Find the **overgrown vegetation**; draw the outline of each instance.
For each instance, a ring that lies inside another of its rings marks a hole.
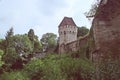
[[[9,72],[4,72],[0,77],[0,79],[5,80],[93,80],[94,76],[92,75],[94,71],[94,67],[90,61],[86,59],[74,58],[73,58],[68,54],[56,55],[58,54],[50,54],[48,55],[44,58],[41,59],[33,58],[30,62],[26,64],[22,70],[13,71]]]
[[[39,54],[43,52],[42,50],[43,48],[42,44],[44,43],[44,40],[43,41],[41,45],[41,43],[38,39],[34,32],[31,28],[27,34],[19,35],[21,34],[15,35],[14,34],[12,27],[7,33],[5,39],[0,39],[0,80],[119,80],[120,78],[120,63],[119,65],[120,59],[114,59],[108,53],[108,58],[104,58],[99,61],[99,63],[95,63],[91,62],[90,57],[91,53],[89,53],[95,49],[95,47],[94,40],[92,31],[91,30],[93,29],[91,29],[87,40],[85,44],[81,47],[80,47],[79,51],[69,53],[61,54],[47,54],[42,58],[36,58],[34,55],[34,54],[39,53]],[[47,44],[47,48],[54,48],[56,45],[56,35],[52,34],[52,37],[48,38],[49,40],[45,42],[50,45],[48,46]],[[47,39],[47,38],[45,39],[46,41]],[[50,34],[46,35],[47,36]]]
[[[95,77],[92,75],[94,72],[94,67],[92,63],[86,58],[84,58],[76,57],[71,54],[48,54],[43,58],[37,58],[33,55],[37,52],[41,53],[42,51],[42,47],[41,43],[38,39],[34,32],[34,30],[30,29],[28,33],[29,34],[18,35],[14,35],[13,28],[11,28],[7,33],[5,39],[1,39],[0,42],[0,67],[0,80],[91,80]],[[44,35],[49,37],[43,37],[41,41],[43,41],[42,43],[43,45],[44,41],[48,44],[47,47],[48,48],[54,48],[55,45],[56,47],[56,35],[55,35],[53,33]],[[48,41],[45,40],[47,40],[48,38]]]
[[[88,19],[91,18],[95,17],[95,15],[97,11],[101,0],[96,0],[93,5],[92,5],[90,10],[89,11],[84,13],[85,15]]]
[[[20,69],[24,66],[23,65],[27,63],[34,54],[39,51],[40,52],[42,50],[42,46],[40,42],[35,34],[33,34],[34,32],[32,29],[33,33],[32,32],[31,34],[29,30],[28,34],[19,35],[21,34],[14,35],[13,28],[10,28],[9,32],[8,30],[5,37],[5,39],[1,39],[0,42],[0,64],[2,67],[1,72],[6,71],[10,71],[16,69]],[[28,36],[31,35],[33,36]],[[4,61],[4,65],[3,63]]]
[[[53,33],[45,33],[47,34],[43,34],[43,35],[40,41],[41,41],[41,42],[43,46],[44,51],[50,53],[48,52],[53,52],[55,49],[57,45],[57,35]]]
[[[78,38],[83,37],[89,33],[89,29],[88,29],[84,26],[80,27],[78,27],[77,36]]]

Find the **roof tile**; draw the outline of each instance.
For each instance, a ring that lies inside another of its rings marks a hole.
[[[64,18],[61,22],[59,26],[59,27],[62,26],[71,25],[72,26],[76,26],[76,25],[72,18],[68,17],[64,17]]]

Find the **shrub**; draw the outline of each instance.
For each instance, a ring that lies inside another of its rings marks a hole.
[[[0,76],[0,80],[30,80],[25,72],[21,71],[15,71],[8,73],[9,72],[5,72]]]
[[[5,63],[2,61],[2,57],[4,53],[3,50],[0,50],[0,67]]]
[[[60,67],[62,71],[63,72],[61,73],[67,77],[67,80],[85,80],[83,79],[88,80],[89,80],[93,77],[90,75],[94,72],[94,68],[92,64],[87,60],[72,58],[68,57],[70,58],[66,58],[60,61],[60,65],[61,63]]]
[[[52,55],[50,54],[45,57],[46,58],[40,59],[34,59],[30,61],[26,66],[25,64],[25,72],[26,70],[32,80],[84,80],[84,79],[88,80],[92,79],[91,73],[92,74],[94,70],[94,68],[91,62],[86,59],[72,58],[70,55],[66,54],[57,55],[53,54]]]

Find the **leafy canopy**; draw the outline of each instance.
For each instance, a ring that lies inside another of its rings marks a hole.
[[[57,35],[53,33],[46,33],[45,35],[44,33],[41,39],[41,41],[45,50],[47,50],[47,49],[55,47],[57,44],[57,38],[56,40],[57,36]]]
[[[84,26],[80,27],[78,27],[78,30],[77,37],[82,37],[86,35],[87,33],[88,35],[89,30],[90,29],[88,29]]]

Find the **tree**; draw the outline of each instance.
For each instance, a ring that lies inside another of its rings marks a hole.
[[[0,49],[4,51],[5,51],[6,43],[5,39],[0,39]]]
[[[94,17],[98,8],[99,5],[101,0],[96,0],[96,2],[92,5],[90,10],[89,11],[84,13],[85,15],[88,19]]]
[[[13,28],[12,27],[7,32],[5,37],[6,43],[4,44],[6,47],[9,46],[10,47],[10,44],[11,44],[10,41],[12,40],[10,38],[13,37],[14,32],[13,32]],[[5,51],[6,51],[6,50]],[[6,53],[6,52],[5,53]]]
[[[13,28],[12,26],[9,30],[8,32],[7,30],[6,37],[4,38],[8,39],[8,38],[13,36],[14,32],[13,33]]]
[[[25,65],[24,69],[25,73],[26,71],[30,77],[31,80],[95,80],[93,75],[94,69],[94,67],[91,61],[87,59],[83,58],[85,59],[79,58],[72,58],[70,54],[59,54],[61,55],[55,54],[50,54],[46,55],[43,59],[32,59],[29,63]]]
[[[29,37],[26,35],[16,35],[12,38],[15,38],[13,39],[15,48],[18,54],[24,54],[22,55],[32,53],[33,49],[33,46],[30,40],[29,41]]]
[[[40,41],[38,40],[38,36],[36,35],[35,34],[33,29],[30,29],[28,33],[28,36],[33,46],[33,53],[36,52],[40,52],[42,50],[42,46]]]
[[[4,53],[3,50],[0,50],[0,67],[5,63],[2,61],[2,57]]]
[[[23,64],[21,60],[23,59],[23,55],[26,61],[28,59],[28,55],[32,53],[33,51],[33,46],[27,35],[21,35],[17,34],[19,35],[15,35],[11,37],[8,37],[10,38],[6,41],[10,44],[6,44],[8,45],[4,48],[7,48],[5,50],[5,54],[3,56],[3,60],[5,63],[5,67],[6,65],[8,70],[12,67],[14,66],[12,65],[16,65],[17,63],[17,65],[22,65]],[[20,66],[18,67],[22,68]],[[18,68],[17,66],[16,68]],[[18,61],[20,62],[17,62]]]
[[[31,41],[34,41],[35,36],[34,31],[33,29],[30,29],[28,33],[28,36]]]
[[[85,27],[83,25],[82,27],[78,27],[78,30],[77,37],[82,37],[86,35],[89,31],[90,30]]]
[[[40,41],[35,41],[34,44],[34,52],[41,52],[42,49],[42,45]]]
[[[45,50],[46,51],[50,49],[55,47],[57,44],[57,38],[56,40],[57,36],[57,35],[53,33],[46,33],[45,35],[44,33],[41,39],[41,41]]]

